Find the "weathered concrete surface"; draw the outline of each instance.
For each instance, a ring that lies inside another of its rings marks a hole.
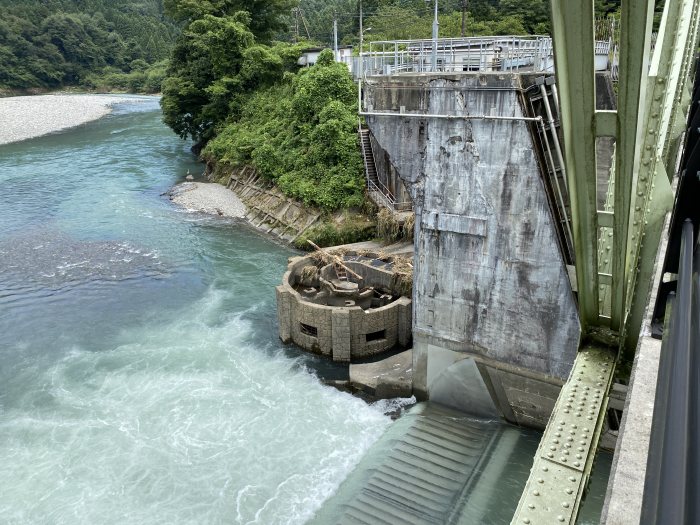
[[[455,406],[455,400],[436,399],[432,393],[451,392],[451,387],[440,383],[460,376],[445,371],[467,355],[484,365],[481,370],[484,386],[504,417],[535,426],[548,417],[547,404],[539,405],[536,400],[519,407],[526,417],[521,421],[506,404],[513,404],[504,385],[489,383],[490,364],[511,366],[515,374],[506,371],[512,394],[528,396],[531,388],[520,380],[520,369],[536,374],[527,379],[560,386],[570,371],[578,347],[580,328],[575,301],[559,249],[527,122],[519,120],[468,120],[367,116],[368,126],[412,194],[416,215],[414,274],[414,393]],[[522,117],[518,75],[482,74],[430,76],[412,75],[372,79],[364,84],[364,104],[367,111]],[[429,362],[434,358],[448,368],[438,371]],[[447,350],[459,355],[445,360],[438,352]],[[470,409],[465,397],[462,409]]]
[[[608,487],[608,492],[601,518],[601,524],[612,525],[628,525],[640,523],[645,475],[647,464],[650,435],[653,413],[661,345],[661,341],[647,337],[642,337],[634,362],[631,386],[628,394]]]
[[[412,351],[408,350],[375,363],[351,364],[349,368],[349,376],[351,385],[378,398],[410,397],[412,393]]]
[[[280,338],[285,343],[293,342],[304,349],[330,357],[335,361],[346,362],[376,355],[394,348],[397,344],[405,348],[411,344],[411,299],[402,296],[386,305],[363,310],[360,306],[341,307],[315,303],[313,298],[303,297],[295,288],[305,267],[313,264],[312,257],[290,257],[287,273],[283,275],[282,284],[276,287],[277,311]],[[364,277],[364,283],[392,290],[392,272],[354,261],[348,261],[346,266]],[[312,286],[318,287],[318,282]]]

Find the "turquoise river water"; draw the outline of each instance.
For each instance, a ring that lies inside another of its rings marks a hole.
[[[0,495],[0,524],[129,524],[306,523],[390,425],[386,402],[372,405],[322,384],[318,376],[344,373],[329,364],[278,343],[273,292],[293,252],[232,221],[193,214],[175,207],[163,194],[190,172],[202,172],[186,145],[162,124],[157,99],[145,98],[139,103],[121,104],[110,116],[69,131],[0,147]]]

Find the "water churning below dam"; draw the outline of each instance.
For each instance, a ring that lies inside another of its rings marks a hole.
[[[372,405],[323,385],[317,376],[342,374],[344,369],[281,344],[277,337],[274,290],[293,251],[272,243],[240,223],[188,213],[161,196],[188,173],[202,171],[185,144],[162,125],[156,98],[141,103],[121,105],[112,115],[77,129],[0,148],[0,404],[0,522],[23,524],[194,523],[305,523],[334,492],[371,447],[392,425],[384,403]],[[497,482],[492,487],[517,504],[519,490],[500,487]],[[515,451],[525,464],[535,447]],[[506,428],[498,422],[469,423],[488,428]],[[509,426],[507,435],[524,431]]]

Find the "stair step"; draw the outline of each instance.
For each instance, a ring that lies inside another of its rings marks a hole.
[[[461,484],[459,474],[452,471],[447,471],[438,467],[434,464],[427,461],[421,461],[416,458],[405,457],[391,457],[386,463],[397,470],[403,470],[406,474],[414,476],[420,479],[426,479],[430,480],[438,478],[444,483],[451,484]]]
[[[390,469],[382,469],[376,471],[372,478],[373,482],[392,484],[398,484],[398,479],[405,490],[419,495],[416,497],[427,498],[433,501],[450,501],[452,498],[452,494],[439,485],[435,485],[425,480],[412,477],[407,477],[398,472],[395,472]]]
[[[388,502],[372,497],[366,494],[361,494],[357,499],[357,506],[361,508],[366,507],[368,511],[376,514],[381,519],[388,520],[392,523],[397,524],[424,525],[435,523],[436,525],[442,522],[412,513],[407,509],[404,509],[397,505],[392,505]]]
[[[367,482],[366,489],[379,494],[390,495],[400,501],[405,501],[407,505],[412,506],[411,503],[415,503],[427,510],[423,511],[429,514],[431,509],[444,508],[448,507],[453,498],[445,497],[440,498],[430,497],[423,493],[412,490],[409,483],[405,483],[404,480],[396,480],[400,483],[390,483],[385,481],[377,476],[374,476]]]
[[[395,523],[390,521],[386,521],[378,517],[372,513],[353,505],[345,506],[345,511],[339,525],[395,525]]]
[[[444,523],[444,515],[446,511],[443,506],[435,507],[428,506],[425,499],[417,500],[401,493],[401,489],[397,489],[393,492],[388,493],[370,484],[362,490],[363,492],[377,501],[389,503],[393,507],[398,507],[403,510],[420,515],[432,518],[440,523]]]

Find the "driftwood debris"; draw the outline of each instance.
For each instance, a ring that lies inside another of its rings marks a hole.
[[[330,253],[321,248],[310,240],[306,240],[320,255],[322,260],[327,264],[333,264],[337,267],[341,268],[354,277],[359,280],[363,280],[362,276],[359,275],[346,266],[343,261],[341,257]]]

